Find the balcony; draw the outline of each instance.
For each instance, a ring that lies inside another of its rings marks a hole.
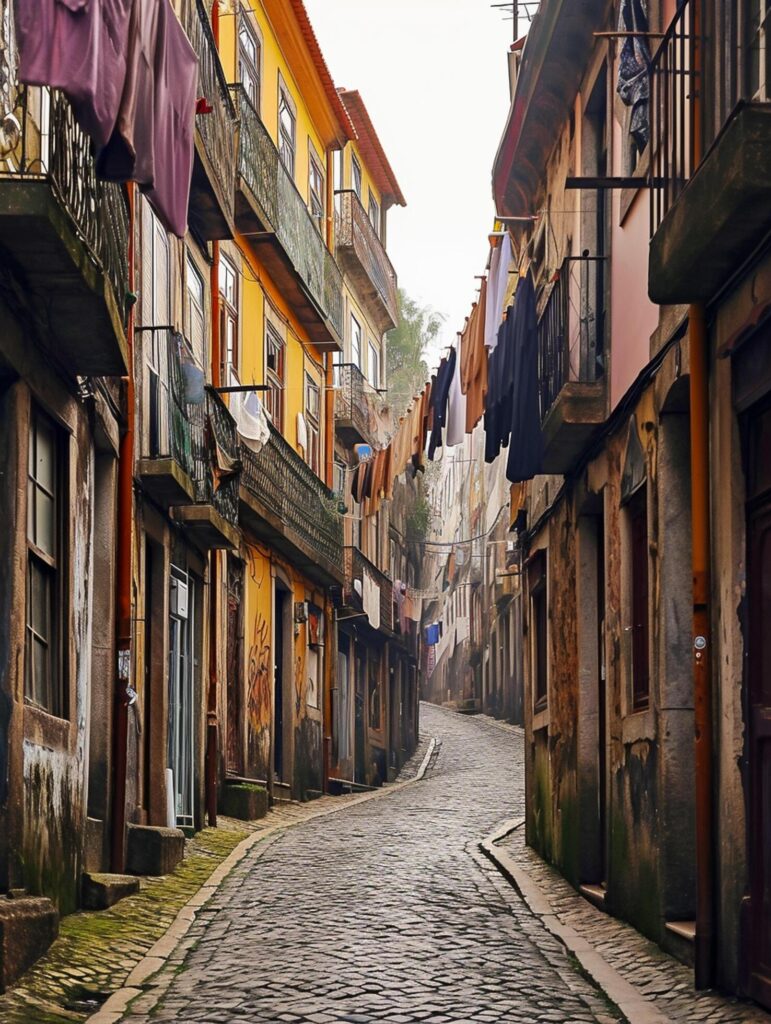
[[[771,183],[767,172],[771,143],[771,104],[767,102],[765,31],[758,21],[758,5],[747,0],[708,0],[697,6],[693,0],[684,0],[651,62],[651,237],[648,291],[653,302],[668,304],[710,300],[765,238],[771,205]]]
[[[138,336],[143,336],[144,364],[141,377],[142,409],[146,411],[141,427],[141,456],[136,467],[144,492],[188,530],[192,539],[204,550],[219,548],[236,549],[238,545],[239,450],[235,423],[221,399],[213,390],[205,388],[201,401],[187,401],[183,373],[183,346],[187,345],[182,336],[166,329],[146,331],[138,329]]]
[[[335,365],[335,428],[342,441],[349,446],[359,443],[373,444],[380,434],[375,401],[376,394],[356,364],[348,363]]]
[[[380,598],[380,622],[379,629],[390,634],[394,633],[393,604],[393,585],[390,577],[379,569],[356,546],[346,546],[345,551],[345,580],[344,599],[347,606],[359,611],[364,611],[362,598],[364,573],[368,574],[378,587]]]
[[[538,323],[538,358],[539,390],[544,452],[543,469],[545,473],[564,474],[570,472],[597,428],[605,420],[606,396],[604,369],[604,263],[602,259],[568,258],[563,263]]]
[[[256,537],[280,551],[309,577],[325,586],[343,583],[343,524],[338,508],[338,500],[274,427],[270,426],[270,439],[257,454],[242,444],[241,455],[243,466],[240,494],[242,524]]]
[[[189,212],[190,225],[206,240],[233,238],[234,225],[234,203],[236,168],[236,112],[223,71],[205,5],[201,0],[185,0],[182,9],[183,26],[199,61],[198,97],[205,109],[196,114],[195,153]]]
[[[97,180],[90,139],[76,123],[69,103],[60,92],[17,84],[11,67],[12,45],[0,53],[0,112],[5,144],[0,151],[0,263],[18,272],[19,285],[38,329],[37,333],[58,363],[74,375],[93,376],[123,375],[127,369],[126,319],[128,288],[128,208],[121,186]]]
[[[396,274],[377,233],[356,193],[348,190],[337,193],[336,241],[338,259],[351,276],[357,291],[367,303],[380,333],[384,333],[397,327],[399,320],[397,280]]]
[[[343,317],[342,275],[303,199],[280,159],[278,150],[241,86],[231,86],[236,97],[240,120],[237,188],[235,202],[236,226],[244,235],[306,330],[313,343],[322,351],[338,351],[342,349]]]

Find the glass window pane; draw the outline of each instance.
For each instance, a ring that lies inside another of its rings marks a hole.
[[[35,417],[36,444],[34,476],[37,481],[50,492],[54,491],[55,475],[55,437],[53,427],[47,420],[41,417]]]
[[[28,624],[41,638],[48,640],[50,635],[49,618],[50,602],[49,598],[50,590],[50,576],[31,556],[29,566]]]
[[[50,495],[36,487],[35,505],[34,543],[44,552],[54,557],[56,553],[55,546],[55,525],[54,502]]]

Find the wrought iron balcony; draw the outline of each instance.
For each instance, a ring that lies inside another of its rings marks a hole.
[[[190,223],[207,240],[233,237],[236,164],[236,137],[237,115],[221,64],[205,3],[201,0],[185,0],[182,9],[183,27],[198,58],[199,75],[198,94],[202,109],[196,115],[195,159],[191,186]]]
[[[393,607],[393,585],[390,577],[379,569],[355,546],[345,546],[345,600],[348,605],[358,610],[363,610],[363,599],[362,601],[364,574],[368,574],[378,587],[380,599],[380,622],[379,629],[390,633],[394,632]],[[358,588],[353,584],[358,583]]]
[[[231,86],[237,98],[239,125],[238,185],[235,213],[237,227],[248,236],[251,245],[289,302],[314,343],[324,352],[342,349],[343,317],[342,275],[292,178],[283,165],[274,142],[241,86]]]
[[[334,369],[335,399],[335,424],[336,430],[345,443],[351,445],[362,442],[372,444],[379,432],[375,402],[375,393],[358,367],[351,363],[336,365]]]
[[[771,200],[771,187],[766,170],[771,152],[771,114],[766,5],[746,0],[683,0],[652,60],[650,72],[651,118],[651,243],[649,273],[649,295],[657,303],[680,303],[709,300],[763,239]]]
[[[572,467],[576,458],[596,428],[605,419],[605,383],[604,374],[605,302],[604,261],[600,258],[569,258],[563,262],[538,322],[538,357],[539,391],[544,447],[544,471],[550,473],[567,473]]]
[[[381,332],[385,332],[397,327],[399,319],[397,277],[386,251],[357,194],[350,190],[337,192],[336,240],[338,256],[351,275],[359,291],[365,298]]]
[[[268,541],[311,577],[325,585],[343,583],[343,523],[338,507],[338,499],[324,484],[274,427],[269,425],[270,437],[262,449],[256,453],[242,443],[241,454],[243,469],[240,494],[242,523],[258,538]]]
[[[183,362],[192,363],[192,356],[186,353],[187,343],[182,336],[167,329],[145,331],[140,328],[136,335],[143,338],[139,358],[143,358],[141,380],[141,456],[137,468],[144,490],[165,509],[171,507],[173,518],[187,526],[196,541],[204,548],[237,547],[238,529],[240,454],[235,423],[220,397],[211,388],[204,388],[191,402],[186,390]]]
[[[58,91],[20,85],[15,78],[13,38],[0,40],[0,121],[3,131],[3,145],[0,149],[0,244],[7,254],[0,262],[17,266],[23,278],[20,284],[43,339],[49,339],[51,352],[71,373],[86,376],[125,374],[127,363],[125,328],[128,291],[128,206],[121,186],[97,180],[90,138],[78,127],[68,100]]]

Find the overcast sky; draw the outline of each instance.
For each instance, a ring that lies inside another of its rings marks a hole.
[[[408,203],[389,212],[388,249],[401,285],[412,297],[446,315],[441,344],[449,344],[461,328],[475,296],[475,275],[483,272],[487,254],[487,233],[492,226],[491,168],[508,110],[507,51],[512,39],[512,23],[485,0],[306,0],[306,5],[336,85],[360,91]]]

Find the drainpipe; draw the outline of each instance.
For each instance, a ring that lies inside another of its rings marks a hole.
[[[692,512],[693,628],[695,748],[696,843],[697,898],[695,953],[695,985],[700,989],[711,987],[713,976],[713,833],[712,779],[713,740],[710,632],[710,518],[708,350],[705,312],[703,304],[693,304],[689,310]]]
[[[218,551],[214,550],[210,554],[209,593],[210,606],[209,633],[209,681],[207,697],[207,715],[205,769],[205,782],[207,819],[209,827],[217,827],[217,775],[218,733],[217,694],[218,689],[217,652],[218,621],[217,617],[218,597]],[[210,283],[212,315],[212,350],[211,361],[212,383],[215,388],[221,385],[221,348],[220,325],[219,276],[220,245],[218,241],[212,241],[212,263],[210,275]]]
[[[111,862],[112,872],[121,873],[125,870],[126,793],[129,691],[131,684],[131,648],[132,626],[131,589],[132,565],[133,486],[134,433],[135,405],[133,354],[134,342],[134,306],[129,311],[127,327],[128,373],[126,379],[126,428],[120,439],[118,459],[117,505],[116,598],[116,635],[117,675],[115,693],[113,740]],[[135,288],[135,216],[136,186],[129,182],[127,189],[129,212],[128,253],[128,292],[133,295]]]

